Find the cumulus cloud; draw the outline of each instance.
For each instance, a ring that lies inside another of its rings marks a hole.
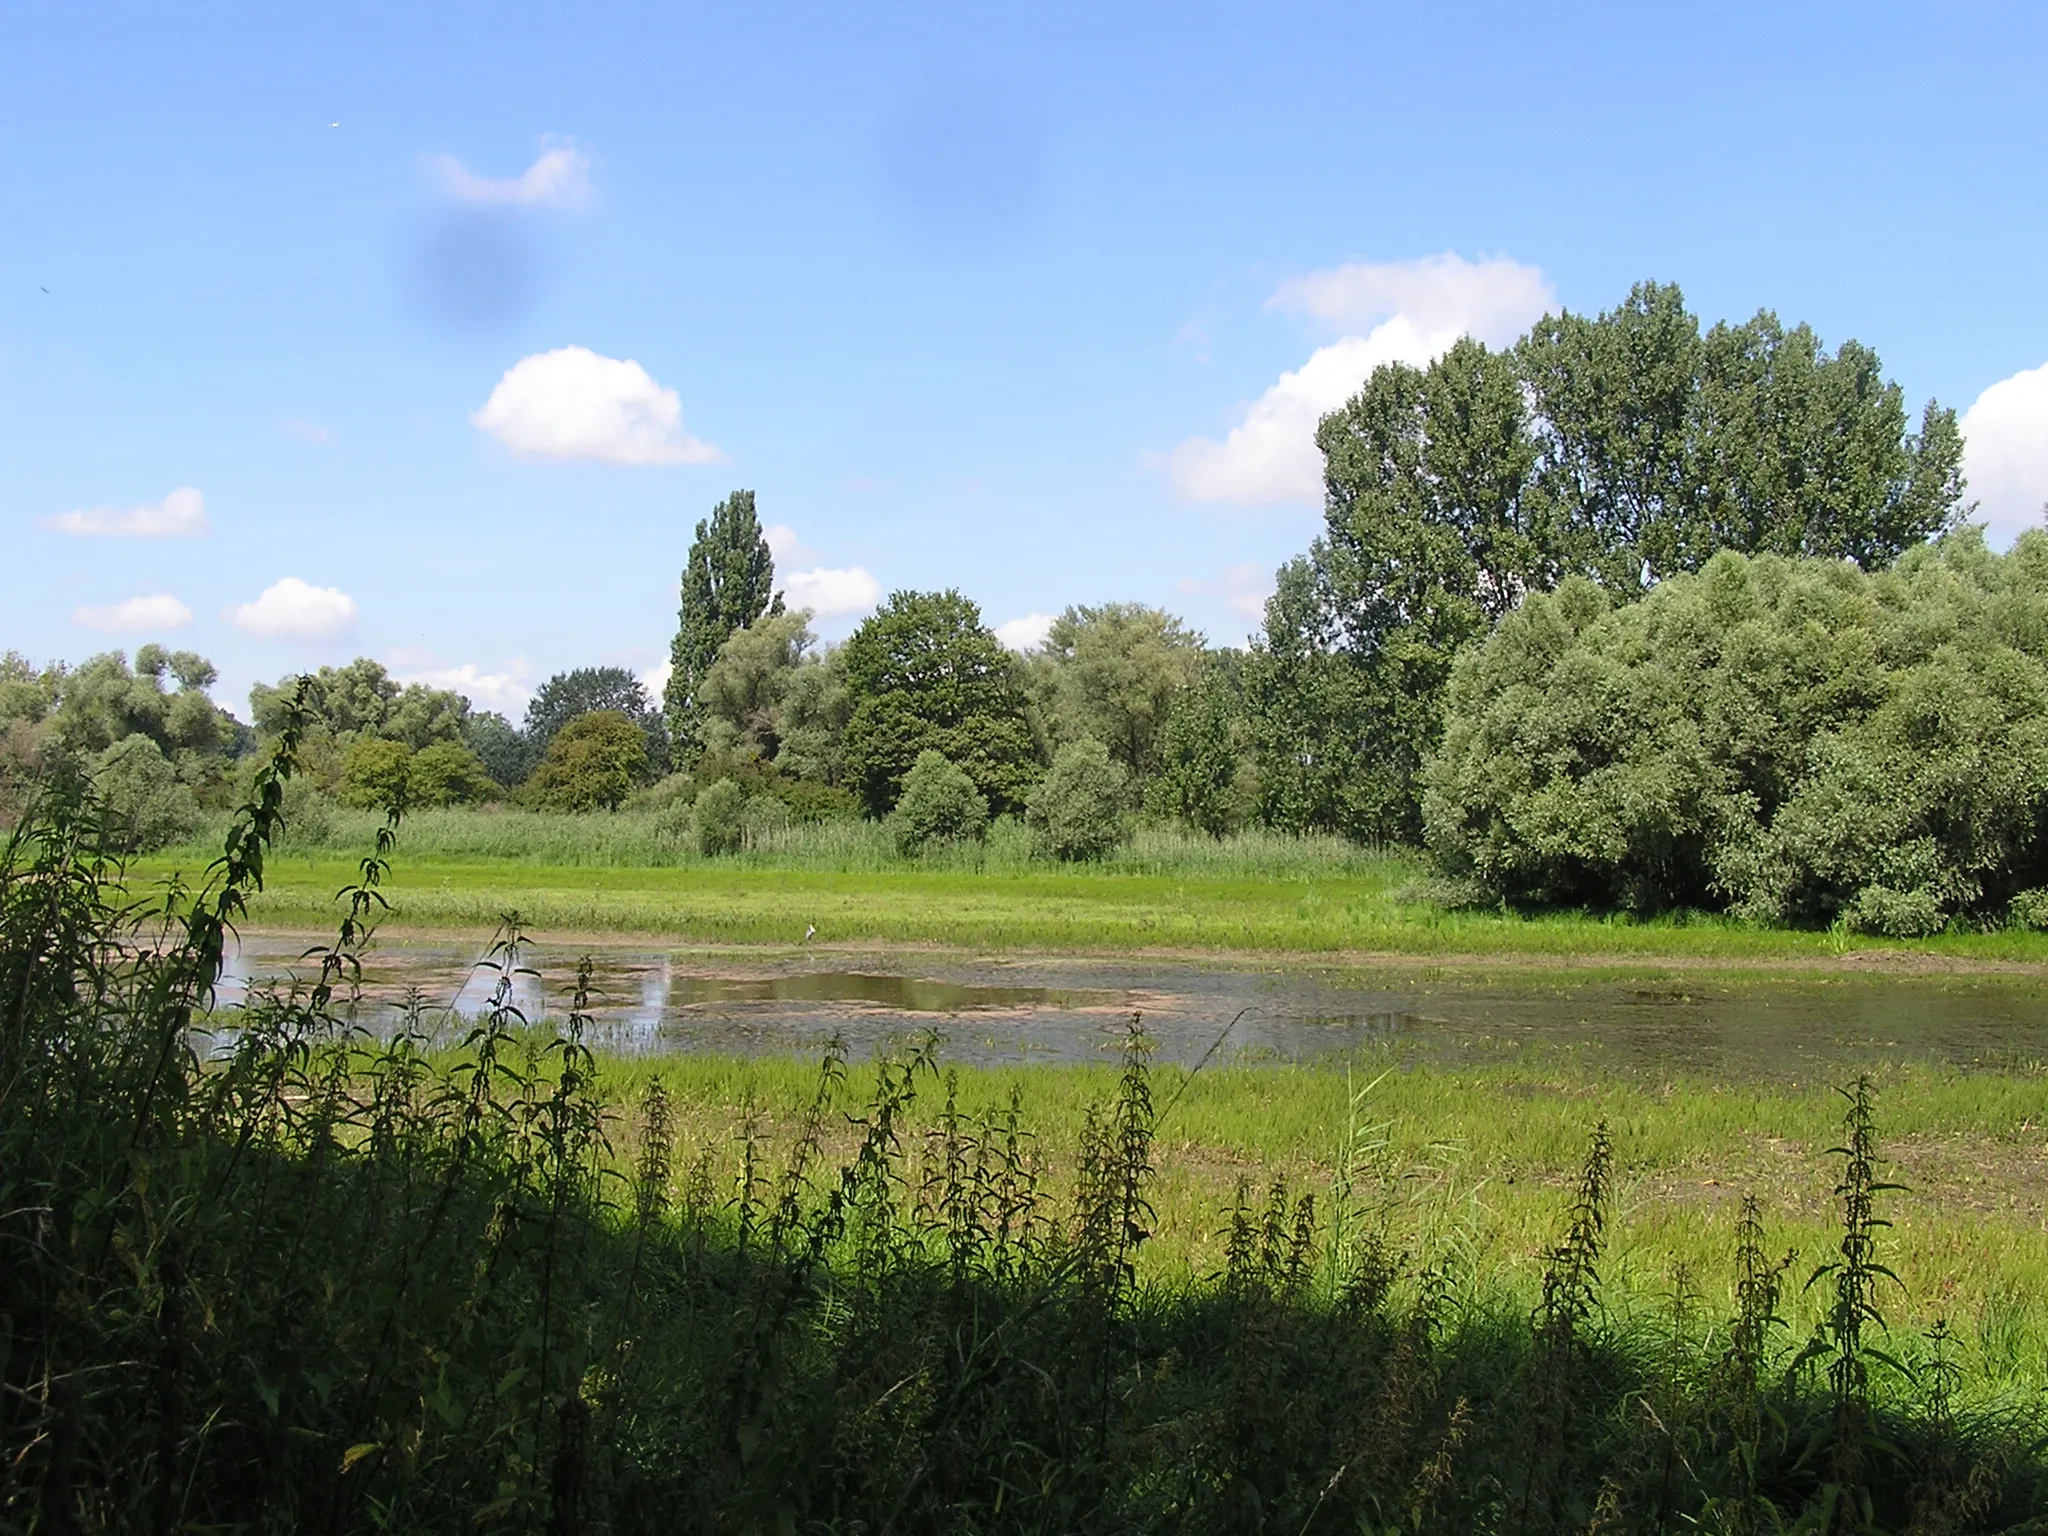
[[[763,529],[763,537],[777,566],[781,567],[798,564],[820,564],[820,556],[804,543],[794,529],[784,524],[771,524]]]
[[[1258,623],[1263,621],[1266,603],[1275,588],[1274,573],[1269,567],[1251,562],[1230,565],[1214,578],[1182,580],[1178,588],[1185,594],[1216,598],[1231,612]]]
[[[505,373],[487,401],[470,419],[474,425],[526,457],[636,464],[706,464],[724,461],[722,452],[684,432],[679,395],[657,383],[637,361],[607,358],[581,346],[573,345],[523,358]]]
[[[572,207],[582,204],[590,194],[590,162],[571,140],[544,136],[538,156],[525,171],[514,177],[483,177],[468,170],[456,157],[443,153],[424,157],[449,197],[471,204]]]
[[[135,597],[114,605],[81,607],[74,611],[71,621],[86,627],[109,632],[159,632],[179,628],[189,623],[194,615],[181,601],[168,593]]]
[[[1025,652],[1043,645],[1056,616],[1042,613],[1031,613],[996,626],[994,632],[999,641],[1008,649],[1018,652]]]
[[[657,708],[661,707],[673,669],[672,661],[664,661],[637,675],[639,682]]]
[[[1294,279],[1277,291],[1268,305],[1349,333],[1315,351],[1299,369],[1288,372],[1246,409],[1241,420],[1221,441],[1201,436],[1181,442],[1164,463],[1180,495],[1188,500],[1259,505],[1318,501],[1322,490],[1322,465],[1313,438],[1320,417],[1342,405],[1378,366],[1391,362],[1425,364],[1466,334],[1495,346],[1511,341],[1552,305],[1554,291],[1540,270],[1500,258],[1474,263],[1450,253],[1410,262],[1348,265]]]
[[[455,666],[429,666],[393,671],[398,682],[454,691],[468,698],[475,707],[496,711],[512,719],[519,718],[533,690],[523,679],[523,667],[500,671],[486,671],[474,662]]]
[[[1497,346],[1513,341],[1554,302],[1554,290],[1541,270],[1502,258],[1470,263],[1452,252],[1413,261],[1390,263],[1352,263],[1284,282],[1267,307],[1303,314],[1346,334],[1359,334],[1397,316],[1405,316],[1425,331],[1451,330]]]
[[[352,597],[333,587],[315,587],[295,576],[286,576],[264,590],[254,601],[228,609],[225,616],[233,625],[259,638],[301,641],[321,641],[339,638],[354,629],[358,608]]]
[[[864,568],[856,566],[844,569],[819,568],[789,573],[783,577],[782,588],[788,607],[809,609],[817,617],[842,617],[864,615],[879,605],[883,590],[877,579]]]
[[[2048,502],[2048,362],[2040,367],[2020,372],[1985,389],[1960,420],[1965,439],[1964,470],[1968,480],[1968,494],[1978,502],[1977,517],[1986,523],[1989,534],[2002,544],[2029,527],[2041,525]]]
[[[48,525],[67,535],[85,537],[169,538],[202,536],[211,530],[201,491],[191,487],[180,487],[159,502],[123,509],[103,507],[62,513],[48,520]]]

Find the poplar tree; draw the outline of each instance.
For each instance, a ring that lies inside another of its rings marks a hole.
[[[757,518],[754,491],[737,490],[718,504],[709,518],[698,523],[682,577],[678,630],[671,649],[672,670],[664,692],[664,712],[678,767],[686,766],[697,758],[697,690],[729,636],[767,614],[782,613],[782,597],[773,591],[773,559]]]

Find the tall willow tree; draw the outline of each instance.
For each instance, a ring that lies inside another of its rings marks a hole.
[[[664,694],[664,713],[678,766],[686,766],[697,757],[697,691],[727,638],[767,613],[781,613],[782,597],[773,591],[773,559],[756,514],[754,491],[738,489],[716,506],[709,519],[699,522],[682,577],[678,630],[671,649],[672,670]]]
[[[1701,569],[1720,549],[1849,560],[1870,571],[1953,525],[1961,510],[1960,435],[1954,413],[1929,402],[1914,431],[1899,385],[1884,379],[1876,353],[1851,340],[1830,355],[1807,326],[1786,327],[1771,313],[1703,332],[1675,286],[1640,284],[1619,308],[1598,316],[1550,315],[1504,352],[1464,339],[1426,367],[1385,364],[1317,432],[1325,459],[1326,531],[1283,576],[1247,675],[1248,718],[1260,760],[1264,818],[1281,826],[1329,828],[1362,838],[1413,838],[1421,831],[1417,773],[1436,738],[1453,656],[1530,594],[1580,574],[1624,601],[1639,597],[1669,575]]]

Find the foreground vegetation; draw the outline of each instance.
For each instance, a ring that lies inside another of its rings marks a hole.
[[[1885,1330],[1894,1243],[1871,1089],[1857,1084],[1840,1111],[1829,1254],[1781,1260],[1778,1217],[1745,1202],[1720,1265],[1665,1285],[1611,1261],[1631,1128],[1584,1110],[1578,1171],[1548,1203],[1554,1226],[1523,1277],[1483,1261],[1457,1200],[1411,1197],[1452,1155],[1384,1132],[1372,1094],[1347,1093],[1322,1167],[1260,1168],[1194,1226],[1221,1234],[1221,1248],[1154,1265],[1146,1253],[1178,1198],[1162,1177],[1209,1084],[1153,1075],[1135,1026],[1099,1103],[1041,1139],[1024,1089],[994,1101],[935,1073],[927,1046],[854,1077],[831,1058],[801,1101],[740,1092],[729,1153],[699,1074],[604,1072],[584,1044],[587,968],[556,1031],[536,1031],[510,1007],[518,935],[493,949],[499,993],[456,1049],[436,1048],[423,1011],[392,1040],[352,1033],[339,1009],[389,869],[387,836],[344,895],[347,917],[307,986],[259,997],[193,1052],[228,930],[262,881],[282,787],[268,769],[205,883],[138,923],[99,847],[100,813],[77,783],[45,788],[0,860],[0,1529],[50,1529],[1516,1531],[1609,1529],[2021,1531],[2048,1509],[2037,1367],[1994,1378],[1955,1325]]]

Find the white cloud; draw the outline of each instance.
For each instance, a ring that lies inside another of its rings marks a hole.
[[[113,606],[81,607],[72,614],[73,622],[89,628],[112,632],[163,631],[179,628],[191,622],[192,612],[180,601],[169,593],[134,597]]]
[[[673,662],[664,661],[637,675],[638,679],[656,708],[660,708],[665,697],[668,682],[673,673]]]
[[[518,719],[533,691],[523,679],[523,668],[515,667],[506,671],[487,672],[473,662],[450,667],[422,667],[393,673],[396,680],[405,684],[419,683],[428,687],[455,691],[468,698],[474,707],[496,711],[513,719]]]
[[[2019,373],[1986,388],[1960,420],[1965,439],[1964,470],[1968,480],[1968,495],[1978,502],[1977,515],[1995,541],[2005,543],[2028,527],[2040,526],[2048,499],[2048,363]]]
[[[505,373],[482,408],[471,415],[471,422],[522,456],[635,464],[706,464],[724,461],[722,452],[684,432],[678,393],[657,383],[637,361],[606,358],[586,348],[573,345],[523,358]]]
[[[1301,368],[1281,375],[1222,441],[1200,436],[1181,442],[1164,461],[1178,491],[1188,501],[1258,504],[1316,502],[1322,495],[1322,464],[1313,439],[1320,417],[1344,404],[1377,367],[1390,361],[1424,365],[1466,334],[1495,346],[1511,341],[1553,304],[1552,287],[1539,270],[1500,258],[1473,264],[1449,253],[1412,262],[1350,265],[1293,279],[1275,294],[1268,307],[1293,311],[1354,332],[1316,350]]]
[[[1405,316],[1426,331],[1452,330],[1453,335],[1469,334],[1493,347],[1514,341],[1555,302],[1554,289],[1540,270],[1499,257],[1473,264],[1451,252],[1414,261],[1390,263],[1354,263],[1306,275],[1283,284],[1267,307],[1305,314],[1345,334],[1356,335],[1396,316]]]
[[[580,205],[590,196],[590,161],[571,141],[550,136],[542,138],[540,152],[534,162],[519,176],[498,178],[474,175],[453,155],[435,154],[424,157],[450,197],[468,203],[571,207]]]
[[[67,535],[87,537],[165,538],[201,536],[211,531],[201,492],[191,487],[180,487],[159,502],[126,509],[98,508],[66,512],[48,520],[48,525]]]
[[[784,524],[772,524],[763,529],[763,536],[778,567],[807,563],[816,565],[820,560],[818,553],[803,543],[794,529]]]
[[[809,609],[817,617],[840,617],[866,614],[879,604],[883,590],[877,579],[861,566],[846,569],[821,568],[785,574],[781,585],[788,607]]]
[[[994,632],[999,641],[1010,650],[1020,652],[1032,650],[1044,644],[1056,616],[1040,613],[1031,613],[997,626]]]
[[[315,587],[295,576],[286,576],[266,589],[252,602],[228,609],[225,617],[237,627],[260,638],[318,642],[338,638],[354,629],[358,608],[353,598],[333,587]]]
[[[1231,612],[1258,623],[1263,621],[1266,602],[1275,588],[1275,576],[1272,568],[1256,563],[1246,562],[1229,566],[1212,579],[1185,579],[1178,584],[1182,593],[1216,598]]]

